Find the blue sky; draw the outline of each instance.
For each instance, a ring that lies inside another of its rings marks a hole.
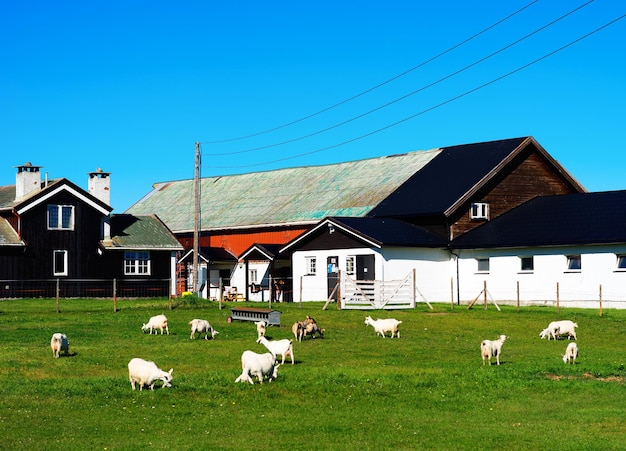
[[[50,178],[64,177],[87,189],[87,173],[99,168],[112,173],[111,204],[119,214],[147,193],[155,182],[193,178],[195,142],[202,143],[202,176],[234,174],[293,166],[318,165],[475,142],[531,135],[590,191],[625,189],[626,152],[621,137],[626,121],[626,18],[599,29],[626,14],[626,7],[622,1],[496,0],[422,2],[418,1],[307,2],[115,1],[104,2],[62,1],[4,2],[0,9],[0,148],[0,185],[15,184],[15,167],[28,161],[43,168]]]

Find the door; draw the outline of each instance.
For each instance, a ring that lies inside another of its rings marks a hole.
[[[337,294],[338,290],[334,290],[338,282],[338,256],[328,256],[327,259],[327,294],[329,299],[332,293],[332,299],[337,300]]]
[[[375,254],[370,254],[366,255],[356,255],[356,274],[357,280],[375,280]]]

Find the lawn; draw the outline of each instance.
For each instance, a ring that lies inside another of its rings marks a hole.
[[[116,313],[110,300],[61,300],[58,314],[54,300],[12,300],[0,302],[0,448],[13,450],[130,449],[378,449],[624,449],[626,445],[626,369],[626,311],[605,310],[601,318],[597,311],[543,307],[488,309],[434,304],[434,311],[422,305],[412,311],[337,311],[335,304],[322,311],[323,303],[273,304],[281,313],[281,327],[268,328],[269,339],[290,338],[292,322],[311,316],[326,330],[324,337],[293,344],[296,363],[280,366],[278,380],[261,385],[235,384],[234,379],[241,373],[240,356],[246,348],[262,353],[265,348],[255,342],[256,330],[253,322],[227,322],[232,304],[173,305],[161,300],[118,301]],[[173,388],[131,391],[126,364],[133,356],[153,360],[166,371],[173,367]],[[556,318],[576,321],[580,355],[575,365],[565,365],[561,358],[568,341],[541,340],[538,333]],[[363,322],[367,313],[375,317],[394,317],[402,321],[400,339],[381,338]],[[482,338],[494,339],[501,333],[508,335],[499,366],[482,366],[479,347]],[[220,332],[214,340],[190,340],[190,319],[205,318]],[[159,312],[169,317],[170,336],[142,334],[140,325]],[[66,332],[70,342],[70,355],[54,360],[49,344],[53,332]]]

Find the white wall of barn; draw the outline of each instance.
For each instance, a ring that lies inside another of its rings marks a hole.
[[[297,251],[293,254],[292,259],[294,301],[300,301],[300,294],[303,302],[324,300],[328,298],[327,263],[328,257],[338,257],[338,268],[343,274],[347,273],[347,258],[359,255],[375,255],[375,280],[387,281],[402,280],[415,269],[417,287],[424,298],[430,302],[449,302],[451,294],[451,268],[449,252],[439,249],[432,249],[391,247],[386,249],[356,248],[327,250]],[[307,262],[309,258],[316,258],[316,274],[307,274]],[[424,301],[418,293],[417,302]],[[350,277],[356,278],[354,274]]]
[[[519,297],[521,305],[555,305],[558,293],[559,305],[565,307],[598,308],[601,295],[604,308],[626,308],[626,271],[617,268],[618,255],[626,255],[626,245],[613,245],[611,246],[570,246],[543,248],[530,248],[510,250],[475,250],[459,252],[459,288],[461,303],[467,303],[479,297],[479,302],[483,302],[482,292],[486,283],[489,303],[493,297],[497,302],[510,303],[517,303],[519,283]],[[581,266],[580,270],[568,270],[568,256],[580,255]],[[522,271],[521,266],[521,257],[532,257],[534,265],[532,271]],[[489,271],[478,271],[478,258],[489,258]]]

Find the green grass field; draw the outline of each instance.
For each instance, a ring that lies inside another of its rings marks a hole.
[[[626,449],[626,388],[624,384],[626,357],[626,311],[605,310],[601,318],[596,310],[556,310],[548,307],[487,309],[435,305],[433,311],[422,305],[411,311],[337,311],[335,304],[322,311],[323,303],[273,304],[281,313],[281,327],[268,328],[269,338],[291,338],[290,324],[311,315],[326,330],[325,337],[294,344],[296,364],[280,366],[278,380],[261,385],[234,384],[240,372],[240,355],[247,348],[261,353],[266,349],[256,343],[256,330],[253,322],[227,322],[232,304],[219,309],[217,304],[175,306],[169,311],[167,301],[118,301],[116,313],[110,300],[62,300],[57,314],[54,300],[13,300],[0,302],[0,449],[93,450],[143,449],[296,449],[300,450],[363,449]],[[133,356],[153,360],[166,371],[173,367],[173,388],[131,391],[126,364]],[[579,358],[575,365],[565,365],[561,358],[568,341],[541,341],[538,333],[555,319],[572,319],[578,323]],[[363,323],[366,315],[402,319],[401,339],[382,339]],[[501,333],[508,335],[499,366],[482,366],[479,347],[482,338],[494,339]],[[207,319],[221,333],[213,340],[190,340],[189,320],[196,318]],[[170,336],[142,334],[141,326],[150,316],[163,313],[169,317]],[[53,332],[66,332],[70,341],[70,355],[54,360],[49,344]]]

